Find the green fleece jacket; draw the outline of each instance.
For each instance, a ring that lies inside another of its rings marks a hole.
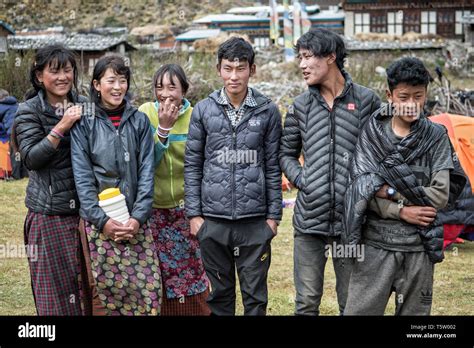
[[[154,137],[154,153],[155,163],[153,208],[172,208],[180,206],[184,208],[184,164],[185,148],[192,109],[190,102],[186,100],[179,114],[178,119],[169,134],[169,138],[164,145],[160,140],[156,132],[159,123],[158,112],[159,105],[158,102],[149,102],[140,106],[139,110],[147,115],[150,121]]]

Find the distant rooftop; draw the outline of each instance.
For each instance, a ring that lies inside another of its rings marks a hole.
[[[255,22],[264,21],[269,21],[269,17],[262,17],[260,18],[254,15],[245,15],[225,14],[211,14],[193,21],[193,23],[200,24],[208,24],[216,22],[246,22],[257,21]]]
[[[220,29],[193,29],[195,30],[190,30],[176,37],[176,41],[192,41],[201,39],[205,39],[213,37],[217,37],[220,33]]]
[[[8,47],[11,49],[18,50],[37,49],[52,44],[62,44],[69,49],[81,51],[100,51],[109,49],[122,43],[125,43],[130,50],[135,48],[126,42],[126,36],[120,36],[116,37],[110,36],[106,36],[95,34],[54,34],[46,35],[42,35],[22,35],[8,36]]]
[[[270,13],[272,7],[268,6],[253,6],[251,7],[234,7],[227,11],[227,13],[232,14],[255,14],[262,13],[267,12],[265,13]],[[306,6],[306,11],[309,13],[314,13],[320,10],[320,6],[318,5],[313,5],[309,6]],[[277,12],[283,14],[285,9],[283,5],[277,5]],[[289,6],[289,11],[292,12],[293,10],[293,5]]]
[[[226,23],[258,22],[266,22],[270,21],[269,12],[259,12],[253,15],[249,14],[237,14],[229,13],[231,10],[224,14],[211,14],[195,20],[192,23],[199,24]],[[344,11],[340,10],[324,10],[322,11],[315,12],[312,14],[308,14],[308,18],[315,21],[320,20],[342,20],[346,17]],[[280,20],[283,20],[282,16],[280,16]],[[260,7],[265,9],[265,6]]]
[[[15,34],[15,30],[7,23],[1,20],[0,21],[0,26],[2,27],[9,32],[14,35]]]

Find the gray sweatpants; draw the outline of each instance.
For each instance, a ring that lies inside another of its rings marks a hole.
[[[365,244],[365,259],[361,262],[355,262],[349,285],[349,293],[344,315],[383,315],[391,293],[395,291],[396,315],[429,315],[431,310],[433,286],[434,265],[429,259],[425,252],[406,252],[390,251]]]
[[[296,294],[295,301],[295,315],[319,315],[319,308],[323,294],[324,272],[327,259],[327,245],[340,244],[340,238],[330,238],[318,235],[305,234],[295,231],[294,240],[294,278]],[[353,261],[353,259],[333,257],[333,265],[336,277],[336,291],[340,315],[344,312],[347,296],[349,282]]]

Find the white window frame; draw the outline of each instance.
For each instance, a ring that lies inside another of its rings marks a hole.
[[[262,48],[270,46],[270,41],[268,37],[255,37],[254,39],[254,43],[255,47],[262,47]]]
[[[395,12],[388,12],[387,15],[387,33],[390,35],[403,35],[403,11],[399,10],[401,11]]]
[[[421,34],[436,34],[437,32],[437,12],[435,11],[422,11],[421,14]]]
[[[470,15],[472,11],[468,10],[456,10],[455,13],[455,35],[463,35],[464,33],[464,24],[461,22],[463,17],[466,15]]]
[[[362,33],[369,33],[370,31],[370,14],[368,13],[355,13],[354,16],[354,29],[355,34]]]

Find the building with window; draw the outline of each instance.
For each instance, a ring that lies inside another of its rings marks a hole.
[[[222,32],[236,33],[248,36],[252,43],[257,47],[265,47],[271,45],[270,34],[270,6],[252,6],[250,7],[238,7],[232,8],[224,14],[211,14],[193,21],[193,26],[190,28],[191,32],[184,33],[184,36],[178,36],[177,41],[181,42],[186,41],[191,42],[194,36],[199,36],[200,32],[213,34],[213,32],[201,30],[218,30]],[[311,25],[314,28],[320,27],[329,29],[342,34],[344,33],[344,12],[337,6],[332,5],[335,1],[325,1],[327,9],[323,9],[318,5],[307,5],[306,8]],[[280,3],[277,7],[279,15],[280,39],[279,44],[283,46],[283,17],[284,7]],[[292,14],[293,6],[290,6],[289,14],[292,19]]]
[[[359,33],[385,33],[393,35],[402,35],[408,32],[414,32],[422,34],[434,34],[449,38],[464,39],[464,27],[463,18],[474,13],[474,0],[453,0],[449,1],[443,0],[420,1],[402,0],[397,1],[383,0],[346,0],[342,2],[342,7],[345,13],[344,33],[347,38]]]
[[[52,33],[48,31],[36,32],[17,33],[17,35],[8,35],[8,49],[12,51],[16,51],[22,54],[27,51],[33,50],[34,51],[42,47],[53,44],[61,44],[73,51],[77,54],[81,69],[85,73],[92,75],[93,69],[98,60],[106,54],[117,53],[128,56],[130,51],[135,50],[133,46],[127,42],[126,35],[115,36],[103,35],[88,33]]]
[[[7,38],[9,35],[13,35],[16,33],[15,32],[11,26],[5,22],[1,20],[0,21],[0,54],[5,54],[7,51],[8,46],[7,45]]]

